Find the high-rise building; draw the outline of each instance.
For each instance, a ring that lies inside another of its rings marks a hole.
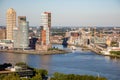
[[[41,14],[41,23],[43,27],[44,25],[44,28],[49,27],[50,30],[51,26],[51,13],[49,12],[45,12]]]
[[[13,40],[13,28],[17,27],[16,26],[16,13],[14,9],[13,8],[9,8],[7,11],[6,17],[7,15],[6,19],[8,20],[6,21],[7,25],[6,31],[7,33],[7,39],[12,40]]]
[[[24,49],[27,48],[28,48],[29,44],[28,33],[28,28],[29,24],[28,26],[29,23],[28,22],[24,22],[24,21],[20,23],[19,29],[19,33],[20,41],[19,40],[20,44],[20,47]]]
[[[18,47],[19,49],[19,42],[18,31],[19,31],[17,27],[13,29],[13,44],[14,42],[13,47],[17,49]]]
[[[45,12],[41,14],[41,23],[42,27],[41,25],[40,38],[40,42],[39,39],[36,45],[36,50],[49,50],[47,49],[51,47],[50,40],[50,35],[51,21],[51,13],[49,12]]]
[[[18,25],[19,23],[18,28],[14,28],[14,48],[19,49],[24,49],[28,48],[29,44],[28,33],[29,24],[28,26],[29,23],[26,21],[26,17],[25,16],[23,17],[24,16],[19,16],[18,19]]]
[[[46,43],[45,41],[46,44],[44,45],[49,45],[50,43],[50,35],[51,21],[51,13],[49,12],[45,12],[41,14],[41,21],[42,27],[43,27],[41,31],[44,30],[42,31],[46,31],[42,34],[40,35],[44,35],[45,34],[46,36],[45,40],[46,38]],[[45,37],[40,37],[43,38]],[[45,39],[40,39],[43,40]],[[47,33],[45,33],[45,32],[46,32]],[[42,42],[43,42],[43,41],[42,40]]]
[[[18,25],[22,24],[20,23],[22,22],[26,22],[26,16],[18,16]]]
[[[41,40],[40,44],[42,45],[46,45],[46,30],[43,30],[43,26],[41,26],[40,37],[40,42]]]

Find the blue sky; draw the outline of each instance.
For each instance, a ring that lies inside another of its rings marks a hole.
[[[120,0],[0,0],[0,25],[6,25],[6,12],[8,8],[14,8],[17,13],[17,16],[27,16],[27,20],[28,20],[31,26],[39,26],[41,25],[40,18],[42,16],[40,16],[42,12],[47,11],[52,13],[52,26],[120,26]]]

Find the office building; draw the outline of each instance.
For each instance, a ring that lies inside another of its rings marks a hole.
[[[13,8],[9,8],[7,11],[6,17],[7,16],[6,18],[7,22],[6,20],[7,26],[6,31],[7,33],[6,32],[7,36],[7,39],[12,40],[13,40],[13,28],[17,27],[16,26],[16,13],[14,9]]]
[[[50,35],[51,21],[51,13],[49,12],[45,12],[41,14],[41,23],[42,27],[41,25],[40,36],[40,41],[39,39],[36,45],[36,50],[49,50],[47,49],[51,47],[50,40]]]
[[[28,34],[29,24],[26,20],[26,17],[23,18],[23,16],[19,16],[18,19],[19,22],[17,23],[19,24],[18,27],[19,28],[14,28],[14,48],[17,49],[24,49],[28,48],[29,44]]]
[[[49,27],[50,30],[51,26],[51,13],[49,12],[45,12],[41,14],[41,23],[43,27],[44,25],[44,29],[47,27]]]
[[[22,22],[26,22],[26,16],[18,16],[18,25],[22,24],[20,23]]]
[[[41,14],[41,20],[42,28],[41,32],[42,30],[45,31],[44,34],[40,34],[42,35],[47,35],[45,37],[47,38],[45,38],[46,40],[46,41],[44,45],[49,45],[50,43],[50,35],[51,21],[51,13],[49,12],[45,12]],[[44,38],[44,36],[42,37],[40,38]],[[41,40],[45,40],[43,39],[42,39]],[[46,33],[45,34],[45,32],[46,32]],[[42,41],[42,42],[43,42],[44,41]]]
[[[0,41],[0,49],[13,49],[13,44],[12,40],[2,39]]]

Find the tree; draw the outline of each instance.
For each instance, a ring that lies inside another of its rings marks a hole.
[[[12,73],[13,74],[8,74],[8,76],[6,76],[2,79],[5,80],[20,80],[20,78],[18,74]]]
[[[21,80],[31,80],[28,78],[21,78]]]
[[[40,74],[36,74],[35,76],[30,79],[31,80],[42,80],[42,78]]]
[[[23,62],[18,62],[20,63],[16,63],[15,65],[23,68],[26,69],[28,68],[28,65],[27,64]]]
[[[2,79],[7,75],[3,74],[0,74],[0,80],[4,80]]]
[[[48,71],[44,69],[34,69],[35,75],[39,75],[43,78],[41,79],[46,79],[48,74]]]
[[[119,47],[118,42],[112,41],[111,44],[112,47],[118,47],[118,45]]]
[[[108,80],[106,78],[93,76],[86,75],[82,75],[68,74],[64,74],[56,72],[55,72],[53,76],[53,78],[52,76],[50,80]]]
[[[34,72],[35,70],[36,74],[40,74],[42,76],[47,76],[48,75],[48,71],[44,69],[35,69]]]

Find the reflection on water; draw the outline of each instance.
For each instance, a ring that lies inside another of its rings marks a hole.
[[[51,59],[51,56],[47,55],[43,56],[40,57],[41,64],[41,68],[43,68],[49,70],[50,70],[50,67],[49,67]]]
[[[27,56],[29,55],[23,54],[16,54],[6,53],[2,53],[0,57],[1,61],[0,59],[0,63],[13,63],[11,64],[15,65],[15,63],[22,62],[27,62]]]
[[[76,74],[82,74],[95,75],[97,76],[99,74],[101,76],[107,77],[110,80],[120,80],[120,59],[115,58],[107,56],[103,56],[95,54],[94,52],[88,51],[80,51],[82,50],[78,48],[78,49],[73,52],[69,53],[70,54],[53,55],[41,55],[43,56],[39,55],[27,54],[22,54],[6,53],[0,53],[0,64],[5,63],[10,63],[14,64],[20,62],[25,62],[30,66],[36,68],[43,68],[48,70],[49,72],[49,74],[53,74],[55,72],[71,73]],[[65,49],[60,45],[55,45],[53,46],[60,47],[61,49]]]
[[[114,57],[105,56],[106,61],[110,62],[111,61],[115,62],[116,63],[120,63],[120,58]]]

